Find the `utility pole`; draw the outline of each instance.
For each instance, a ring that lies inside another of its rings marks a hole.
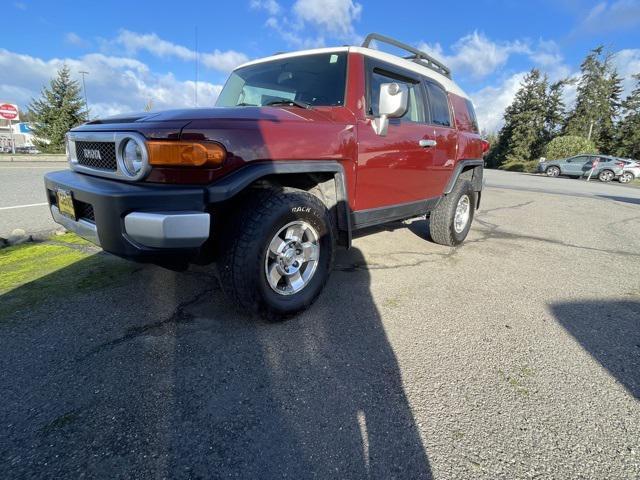
[[[586,138],[590,141],[592,136],[593,126],[594,126],[594,122],[595,121],[591,120],[588,134],[588,138]]]
[[[87,122],[89,119],[89,110],[86,91],[85,80],[85,75],[86,75],[90,73],[86,71],[79,71],[79,72],[82,76],[82,81],[84,98],[85,100],[86,118]]]

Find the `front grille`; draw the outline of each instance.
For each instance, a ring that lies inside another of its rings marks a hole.
[[[76,214],[78,218],[88,220],[95,223],[95,217],[94,210],[92,205],[75,199],[74,205],[76,210]]]
[[[101,170],[116,171],[117,167],[115,146],[115,142],[99,142],[77,141],[75,145],[78,164],[87,167]]]

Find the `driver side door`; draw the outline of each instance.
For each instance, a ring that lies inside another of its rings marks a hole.
[[[584,172],[584,167],[589,161],[589,156],[578,156],[567,159],[561,167],[562,173],[566,175],[575,176],[582,176]]]
[[[433,159],[433,145],[436,140],[434,129],[427,124],[426,102],[420,76],[412,72],[368,58],[365,62],[366,72],[366,102],[367,118],[358,123],[358,142],[357,179],[355,209],[359,211],[368,210],[370,214],[381,218],[404,209],[418,208],[431,195],[429,186]],[[378,103],[381,83],[404,83],[408,89],[408,110],[401,118],[390,118],[386,135],[378,135],[371,126],[372,119],[378,116]]]

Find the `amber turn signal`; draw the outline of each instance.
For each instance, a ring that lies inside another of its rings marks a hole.
[[[153,166],[198,166],[217,167],[221,166],[224,161],[226,156],[226,152],[224,148],[218,144],[210,142],[192,142],[170,141],[148,141],[147,144],[149,159],[149,163]]]

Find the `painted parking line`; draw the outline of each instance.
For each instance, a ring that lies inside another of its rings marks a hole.
[[[47,204],[49,203],[45,202],[43,203],[29,204],[23,205],[4,207],[0,207],[0,210],[5,210],[16,209],[33,207],[49,205]]]
[[[39,165],[11,166],[4,166],[0,164],[0,170],[15,169],[27,170],[28,169],[48,169],[59,168],[59,166],[43,165]]]

